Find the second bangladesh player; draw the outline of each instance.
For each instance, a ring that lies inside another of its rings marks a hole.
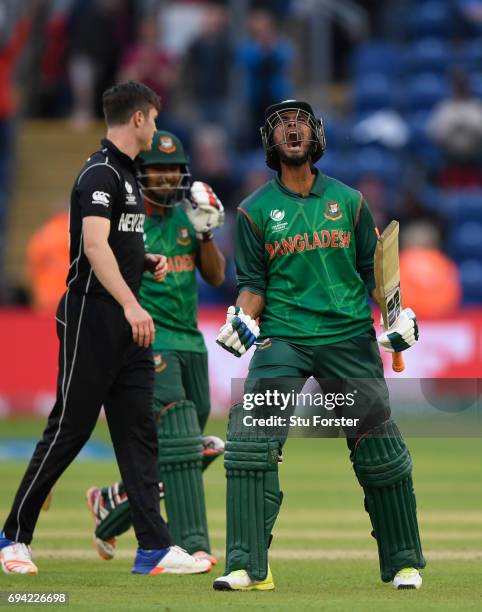
[[[145,275],[141,284],[140,301],[153,318],[156,334],[153,346],[155,374],[154,391],[154,410],[158,431],[158,461],[160,477],[160,494],[165,500],[170,532],[174,542],[196,556],[216,562],[210,553],[202,475],[202,470],[225,449],[223,441],[214,436],[202,436],[210,410],[207,352],[203,337],[197,325],[197,268],[209,285],[218,286],[224,281],[225,261],[214,240],[212,230],[222,225],[224,216],[222,204],[209,186],[200,182],[191,183],[187,156],[180,141],[174,134],[158,130],[154,136],[152,150],[141,155],[140,180],[148,215],[145,222],[144,235],[146,253],[159,252],[167,256],[168,272],[164,283],[155,283],[151,275]],[[92,487],[87,493],[87,501],[95,520],[94,544],[100,557],[109,561],[114,555],[115,538],[131,527],[130,508],[123,482],[107,487]]]
[[[373,259],[377,236],[373,218],[361,193],[322,173],[313,165],[325,151],[323,126],[308,103],[290,100],[268,107],[261,132],[268,166],[278,171],[278,175],[246,199],[238,208],[235,251],[239,294],[236,306],[230,306],[217,342],[239,358],[257,341],[258,346],[251,360],[244,393],[298,392],[309,375],[317,378],[324,392],[355,392],[357,400],[335,408],[336,416],[351,418],[357,427],[345,430],[353,468],[365,495],[365,508],[369,514],[378,547],[381,579],[397,588],[418,588],[421,584],[420,569],[426,566],[420,543],[412,478],[412,463],[406,444],[391,416],[387,389],[368,300],[374,289]],[[268,590],[275,587],[268,563],[268,550],[282,498],[278,480],[278,465],[287,432],[279,428],[245,427],[245,406],[240,402],[231,408],[226,442],[225,463],[227,482],[226,574],[213,582],[216,590]],[[413,311],[405,309],[395,324],[377,340],[388,351],[403,351],[418,340],[418,329]]]

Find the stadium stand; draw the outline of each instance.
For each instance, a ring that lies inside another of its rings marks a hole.
[[[373,35],[362,28],[350,42],[351,55],[346,62],[344,82],[335,86],[328,82],[323,95],[315,68],[303,60],[311,53],[306,34],[311,15],[299,9],[298,3],[285,3],[291,8],[281,10],[280,3],[270,3],[277,8],[272,37],[297,50],[292,67],[294,91],[287,89],[285,93],[312,99],[318,113],[324,117],[328,150],[318,165],[326,173],[355,186],[370,177],[379,181],[391,193],[384,212],[393,214],[409,186],[421,204],[423,215],[442,218],[447,235],[463,232],[462,242],[471,241],[482,219],[482,193],[473,178],[482,167],[482,159],[471,160],[470,172],[454,170],[460,183],[456,191],[441,188],[455,178],[446,169],[453,161],[428,133],[427,126],[437,104],[454,97],[452,77],[455,70],[468,74],[468,91],[475,99],[482,99],[482,33],[476,22],[474,10],[475,0],[406,0],[402,12],[396,0],[389,0],[368,11]],[[27,239],[50,212],[50,205],[72,178],[75,152],[95,149],[96,140],[90,128],[74,134],[66,123],[57,124],[33,123],[28,121],[19,132],[17,167],[33,166],[35,175],[27,180],[19,173],[9,221],[7,267],[13,278],[24,284],[23,256]],[[172,102],[168,120],[183,128],[187,149],[192,150],[192,169],[204,167],[191,136],[211,130],[213,125],[200,124],[200,115],[226,130],[230,161],[224,172],[228,220],[244,193],[242,185],[252,186],[253,159],[263,170],[263,155],[259,149],[246,149],[247,140],[258,143],[257,125],[252,125],[248,117],[260,112],[250,101],[247,83],[236,64],[232,62],[231,82],[222,113],[200,113],[196,111],[196,96],[182,79],[174,79],[175,88],[167,93]],[[46,105],[38,101],[45,98],[45,85],[28,92],[28,112],[43,117],[73,98],[68,83],[57,80]],[[55,50],[56,73],[68,80],[68,31],[85,8],[79,0],[66,0],[62,5],[62,47]],[[465,301],[472,303],[481,295],[476,286],[482,255],[475,245],[469,267],[463,249],[450,250],[447,239],[440,247],[465,265],[462,281]],[[190,21],[185,23],[184,44],[170,50],[181,64],[189,55],[188,51],[202,30],[202,19],[196,24],[195,13],[201,15],[204,3],[199,1]],[[233,57],[240,55],[257,15],[248,9],[243,19],[230,33]],[[54,168],[41,156],[35,157],[34,150],[63,152]],[[169,8],[153,1],[145,4],[159,11],[156,18],[169,22]],[[36,31],[37,37],[48,34],[59,19],[58,11],[47,17],[44,33]],[[125,0],[135,18],[133,23],[141,23],[140,4]],[[38,45],[44,66],[49,65],[49,46]],[[201,299],[208,301],[217,299],[208,287],[201,287]],[[400,15],[394,29],[390,30],[390,15]],[[332,51],[341,51],[337,34],[333,40]],[[416,213],[400,211],[408,221]],[[158,42],[169,48],[169,37]],[[471,224],[462,231],[459,225]],[[57,98],[52,94],[60,88]]]

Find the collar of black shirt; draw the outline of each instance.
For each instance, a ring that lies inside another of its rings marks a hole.
[[[111,154],[114,155],[117,160],[131,171],[135,171],[137,167],[137,157],[134,161],[127,155],[118,149],[115,144],[108,139],[104,137],[101,141],[102,146],[108,149]]]

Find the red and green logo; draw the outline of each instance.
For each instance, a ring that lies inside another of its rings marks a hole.
[[[169,154],[174,153],[172,152],[176,151],[176,146],[173,140],[170,136],[162,136],[160,139],[159,146],[159,150],[164,153]]]
[[[325,207],[324,218],[334,221],[342,218],[343,215],[341,211],[339,203],[335,201],[330,201],[326,203]]]
[[[191,242],[191,238],[187,227],[178,227],[177,230],[178,236],[177,234],[176,242],[182,246],[186,246],[190,244]]]

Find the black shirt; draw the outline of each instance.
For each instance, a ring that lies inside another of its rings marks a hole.
[[[70,235],[70,265],[67,281],[70,290],[88,294],[110,295],[97,279],[83,250],[82,219],[88,216],[97,216],[110,219],[111,223],[108,241],[119,266],[122,277],[137,296],[144,268],[144,242],[143,238],[145,214],[144,205],[137,183],[135,162],[128,156],[123,153],[109,140],[104,139],[100,142],[104,147],[90,156],[80,172],[74,184],[71,195],[69,231]]]

